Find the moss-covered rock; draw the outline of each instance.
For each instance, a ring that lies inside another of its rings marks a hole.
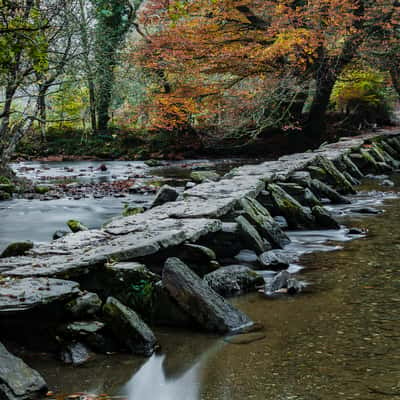
[[[243,216],[240,216],[235,219],[238,225],[238,232],[241,238],[247,247],[248,248],[255,251],[258,254],[262,253],[272,248],[271,244],[265,239],[262,238],[255,227]]]
[[[331,184],[339,193],[344,194],[355,194],[356,192],[349,181],[346,178],[335,166],[333,162],[327,158],[322,156],[317,156],[313,162],[314,164],[322,169],[326,172],[326,179],[327,183]]]
[[[122,214],[125,217],[131,216],[143,213],[145,211],[143,207],[139,207],[133,206],[125,205]]]
[[[346,154],[341,157],[342,162],[344,163],[347,168],[347,171],[353,176],[358,179],[362,179],[364,176],[364,175],[353,161],[352,161]]]
[[[79,221],[78,220],[74,220],[70,219],[72,220],[67,221],[67,225],[73,233],[82,231],[86,231],[89,229]]]
[[[261,205],[258,201],[249,197],[246,197],[240,200],[240,204],[243,209],[245,213],[246,218],[251,221],[261,235],[261,236],[265,238],[275,247],[281,248],[290,242],[290,240],[286,234],[283,231],[279,225],[272,217],[266,208]]]
[[[10,194],[14,193],[16,190],[16,189],[15,185],[11,184],[0,184],[0,191],[2,191],[6,192]]]
[[[158,345],[154,334],[144,321],[132,310],[113,297],[109,297],[103,307],[103,312],[104,316],[115,336],[122,344],[127,346],[134,354],[138,354],[148,356],[152,355]]]
[[[332,204],[349,204],[352,202],[340,194],[329,186],[322,182],[316,179],[312,179],[310,184],[313,191],[319,198],[325,198],[330,200]]]
[[[195,182],[197,183],[201,183],[207,180],[213,181],[217,181],[220,177],[219,174],[214,171],[193,171],[190,175],[190,179]]]
[[[0,258],[13,257],[21,256],[26,254],[28,251],[32,249],[34,245],[33,242],[29,241],[25,241],[23,242],[16,242],[9,244],[0,256]]]
[[[315,219],[316,223],[319,228],[328,229],[340,229],[340,225],[339,224],[324,207],[320,206],[316,206],[312,208],[312,213]]]
[[[2,175],[0,175],[0,184],[4,184],[8,185],[12,184],[11,180],[7,177]]]
[[[34,188],[35,193],[40,194],[45,194],[51,190],[51,187],[46,185],[36,185]]]
[[[3,191],[0,190],[0,201],[3,201],[11,199],[11,195],[7,192]]]
[[[314,220],[310,211],[308,208],[304,207],[285,191],[282,188],[275,184],[269,184],[268,189],[272,196],[277,208],[280,210],[280,214],[285,217],[290,227],[295,229],[299,228],[301,229],[306,228],[306,229],[314,227]]]

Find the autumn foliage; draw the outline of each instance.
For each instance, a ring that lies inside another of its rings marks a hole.
[[[322,128],[317,126],[312,127],[316,118],[326,112],[332,90],[337,78],[348,64],[361,56],[370,43],[378,43],[382,46],[392,46],[397,40],[391,32],[399,27],[399,5],[394,0],[360,1],[340,0],[311,0],[307,1],[259,0],[250,1],[228,0],[198,0],[194,1],[170,0],[150,0],[142,7],[138,22],[143,39],[131,58],[132,62],[137,63],[158,80],[158,86],[151,88],[151,101],[147,102],[144,109],[148,114],[147,124],[155,129],[172,129],[181,128],[189,124],[197,126],[228,125],[232,114],[239,113],[245,117],[238,125],[253,132],[272,125],[283,127]],[[312,118],[312,125],[307,125],[306,108]]]

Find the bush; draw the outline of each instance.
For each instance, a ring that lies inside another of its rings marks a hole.
[[[344,71],[337,81],[334,87],[331,98],[331,103],[337,112],[347,115],[353,124],[360,124],[385,123],[389,121],[394,104],[395,98],[393,90],[389,83],[389,78],[387,74],[372,68],[358,65],[353,65],[344,70]]]

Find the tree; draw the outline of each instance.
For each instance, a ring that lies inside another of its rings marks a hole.
[[[137,0],[131,3],[127,0],[92,0],[95,9],[96,23],[95,55],[96,69],[96,96],[97,130],[100,132],[106,132],[108,127],[109,115],[109,110],[111,102],[114,82],[114,69],[117,63],[118,52],[135,17],[135,13],[142,1]]]
[[[284,77],[295,82],[293,93],[294,101],[285,102],[290,109],[282,111],[296,117],[311,143],[317,144],[325,129],[326,114],[332,90],[338,76],[357,54],[361,45],[373,35],[377,28],[383,24],[392,26],[393,22],[390,17],[397,3],[392,0],[369,1],[331,0],[288,1],[280,0],[253,1],[227,0],[172,1],[154,0],[144,7],[140,21],[146,30],[151,32],[150,40],[144,43],[141,52],[143,65],[150,69],[163,68],[169,77],[179,76],[171,96],[171,107],[176,106],[176,91],[189,95],[194,99],[204,101],[205,96],[219,95],[246,81],[251,82],[269,80],[278,82]],[[297,93],[296,87],[305,86],[305,94],[312,93],[307,117],[302,114],[307,97],[304,93]],[[307,84],[298,85],[300,79]]]

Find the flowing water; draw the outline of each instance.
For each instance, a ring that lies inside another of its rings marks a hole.
[[[400,398],[400,327],[399,318],[400,296],[400,200],[396,195],[383,194],[376,180],[363,185],[364,192],[357,196],[357,204],[374,205],[386,212],[375,216],[362,216],[358,214],[343,214],[343,208],[334,207],[334,211],[345,225],[368,229],[367,237],[349,237],[344,230],[337,231],[291,232],[293,242],[290,249],[301,255],[299,262],[302,268],[298,275],[309,284],[305,292],[297,296],[268,299],[256,293],[233,299],[234,304],[264,325],[265,338],[248,344],[231,344],[216,336],[181,330],[155,329],[162,347],[162,353],[147,359],[126,355],[97,356],[91,363],[75,369],[39,353],[26,360],[44,374],[52,390],[64,393],[81,392],[99,394],[106,393],[131,400],[235,400],[250,399],[315,400],[352,399],[375,400]],[[396,178],[395,191],[400,191],[400,180]]]
[[[0,202],[0,253],[11,242],[23,240],[30,240],[36,242],[42,242],[51,240],[53,233],[58,230],[68,230],[65,223],[70,219],[77,219],[90,228],[98,228],[112,217],[121,214],[125,204],[136,207],[149,206],[154,198],[154,194],[147,193],[139,194],[128,194],[122,197],[107,195],[102,198],[93,198],[88,192],[88,196],[79,199],[65,198],[42,201],[38,199],[29,200],[25,199],[15,199]],[[149,184],[156,182],[167,180],[169,184],[183,188],[193,169],[211,169],[223,173],[235,166],[250,162],[247,160],[226,160],[222,159],[217,161],[199,160],[191,160],[168,162],[162,162],[160,166],[151,168],[141,161],[111,161],[107,162],[93,161],[53,162],[24,162],[11,165],[18,175],[39,184],[51,184],[57,182],[77,182],[82,184],[99,183],[108,183],[133,178],[136,183]],[[99,168],[102,164],[106,164],[107,170],[103,171]]]

